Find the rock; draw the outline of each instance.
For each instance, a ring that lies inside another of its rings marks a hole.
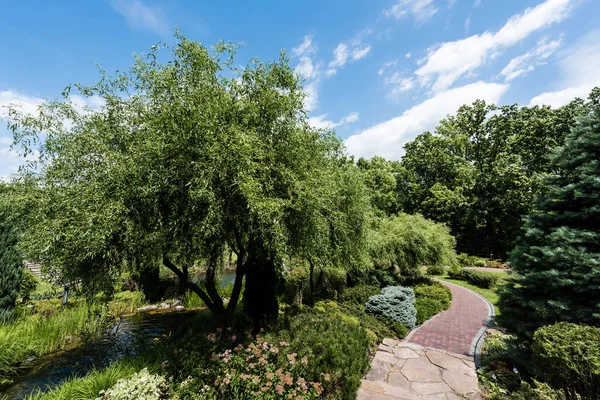
[[[185,308],[185,307],[181,305],[177,305],[173,308],[176,310],[184,310]]]
[[[386,352],[378,351],[375,355],[374,359],[376,360],[380,360],[387,363],[392,364],[392,365],[397,363],[398,362],[398,358],[391,354]]]
[[[401,371],[403,375],[413,382],[438,382],[442,380],[440,370],[436,366],[432,365],[426,357],[415,359],[410,359],[406,361]]]
[[[398,372],[393,372],[388,375],[388,377],[387,382],[391,385],[396,387],[400,387],[409,390],[411,385],[407,378],[402,374]]]
[[[366,375],[365,379],[371,381],[386,381],[387,375],[390,370],[391,365],[389,363],[376,359],[374,359],[371,364],[370,372]]]
[[[434,364],[446,370],[471,376],[475,377],[477,376],[475,370],[470,368],[461,360],[452,356],[452,355],[434,351],[429,351],[425,353],[433,365]]]
[[[477,393],[479,389],[478,388],[478,381],[476,377],[465,375],[464,374],[451,371],[443,371],[443,380],[457,393],[463,396],[472,393]]]
[[[397,340],[386,338],[384,338],[382,343],[387,346],[393,347],[396,346],[399,342]]]
[[[421,382],[413,382],[411,388],[416,392],[423,395],[428,395],[442,393],[447,393],[452,391],[450,387],[446,383],[442,382],[429,382],[425,383]]]
[[[409,348],[401,347],[393,350],[394,354],[399,358],[404,359],[413,359],[418,358],[420,357],[418,353],[411,349]]]

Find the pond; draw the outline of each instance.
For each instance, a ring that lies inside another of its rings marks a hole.
[[[38,390],[46,391],[49,387],[59,384],[72,376],[82,376],[94,368],[102,368],[126,356],[135,356],[145,343],[151,342],[156,338],[173,334],[197,315],[198,311],[182,311],[168,310],[163,312],[149,313],[138,313],[134,315],[120,318],[105,330],[102,336],[90,340],[73,349],[58,352],[41,357],[33,361],[25,374],[17,378],[13,384],[5,389],[2,393],[8,399],[22,399],[27,395]]]

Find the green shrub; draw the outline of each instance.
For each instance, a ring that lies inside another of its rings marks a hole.
[[[439,300],[434,299],[430,298],[417,298],[415,302],[416,316],[416,322],[419,326],[421,324],[435,315],[444,310],[444,308]]]
[[[422,285],[417,285],[414,289],[415,294],[417,299],[422,298],[427,298],[436,300],[440,302],[444,310],[450,307],[450,305],[452,298],[452,293],[450,289],[446,286],[437,282],[433,284],[429,285],[420,284]]]
[[[307,286],[309,278],[309,271],[307,268],[300,266],[295,266],[283,274],[284,283],[283,287],[284,287],[285,302],[289,304],[293,304],[302,305],[303,292]]]
[[[434,266],[428,266],[427,269],[427,274],[432,275],[443,275],[445,272],[445,268],[442,266],[432,265]]]
[[[332,269],[322,269],[315,272],[315,281],[314,285],[315,291],[315,300],[337,299],[339,295],[343,292],[346,287],[346,278],[347,274],[344,270],[330,268]]]
[[[507,269],[509,267],[507,263],[504,263],[500,260],[489,260],[487,263],[487,268],[503,269]]]
[[[109,309],[112,314],[118,315],[126,313],[130,313],[134,312],[137,308],[141,307],[144,303],[145,298],[143,292],[137,291],[122,291],[124,292],[119,292],[114,295],[112,300],[109,304]]]
[[[476,286],[489,289],[494,287],[497,283],[499,278],[498,274],[490,272],[485,272],[470,270],[462,268],[452,269],[448,272],[448,276],[452,279],[462,280],[470,283]]]
[[[292,319],[288,333],[291,352],[297,354],[299,360],[305,357],[311,361],[304,377],[307,381],[322,382],[326,394],[336,394],[331,398],[355,399],[357,390],[361,380],[369,365],[369,358],[368,354],[369,342],[366,332],[360,325],[341,318],[309,313],[303,313]],[[325,375],[329,376],[329,380],[322,379]]]
[[[125,379],[120,379],[114,386],[107,390],[99,392],[101,396],[98,400],[157,400],[165,398],[165,390],[167,387],[166,379],[162,376],[157,374],[150,374],[146,368],[130,377]]]
[[[403,324],[406,328],[411,329],[416,325],[416,310],[413,304],[415,300],[415,295],[413,289],[400,286],[391,286],[383,289],[381,293],[370,297],[365,306],[365,310],[375,315],[382,316]]]
[[[473,262],[473,266],[476,267],[486,267],[487,265],[487,261],[485,259],[479,258]]]
[[[561,391],[568,400],[575,399],[600,399],[600,329],[596,327],[586,326],[563,322],[543,327],[536,331],[533,338],[533,356],[538,374],[547,382],[556,389]]]
[[[362,306],[366,303],[371,296],[378,294],[382,291],[378,286],[364,285],[359,285],[354,287],[346,289],[339,298],[341,302],[354,304]]]
[[[462,266],[470,266],[470,257],[468,254],[464,253],[460,253],[459,255],[458,253],[457,259],[458,263]]]

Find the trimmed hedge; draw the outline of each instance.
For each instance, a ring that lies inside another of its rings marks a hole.
[[[452,279],[462,280],[472,284],[479,287],[489,289],[494,287],[497,283],[499,278],[497,274],[493,273],[488,273],[479,271],[469,270],[462,268],[458,268],[449,271],[448,276]]]
[[[415,301],[415,295],[413,289],[400,286],[391,286],[383,289],[381,293],[370,297],[365,306],[366,311],[375,315],[385,317],[403,324],[406,328],[411,329],[416,325],[416,310],[413,304]]]

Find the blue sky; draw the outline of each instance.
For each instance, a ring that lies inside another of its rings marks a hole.
[[[130,67],[133,53],[146,52],[158,41],[173,42],[172,35],[175,25],[188,37],[208,45],[224,40],[244,44],[235,61],[243,66],[253,56],[265,61],[276,60],[281,49],[286,49],[297,72],[305,77],[306,103],[313,126],[334,128],[345,141],[349,152],[358,156],[380,155],[393,159],[401,158],[403,145],[421,132],[433,129],[441,118],[456,111],[459,106],[479,98],[499,104],[546,104],[560,106],[576,96],[585,97],[592,87],[600,84],[600,0],[350,0],[230,2],[167,0],[29,1],[2,3],[0,15],[0,45],[3,57],[0,63],[0,107],[17,101],[26,110],[33,110],[43,99],[57,97],[68,83],[93,83],[98,76],[94,62],[108,71]],[[14,173],[22,160],[8,150],[11,138],[3,123],[0,129],[0,178]],[[0,109],[0,119],[6,113]]]

